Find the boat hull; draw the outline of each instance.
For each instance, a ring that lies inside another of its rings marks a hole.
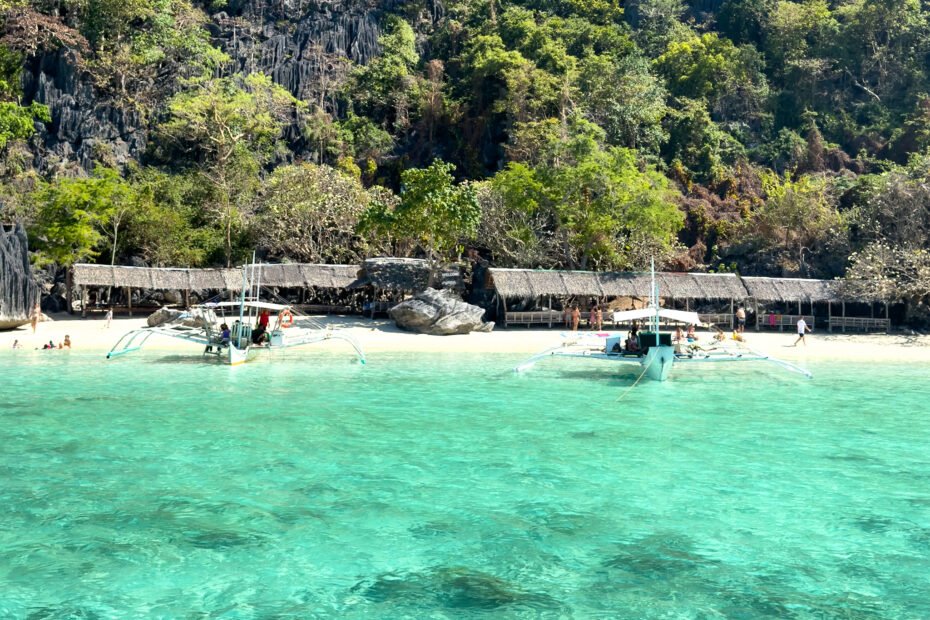
[[[648,351],[643,359],[642,363],[645,368],[645,374],[649,379],[657,381],[663,381],[667,380],[675,359],[674,347],[664,346],[652,346]]]
[[[226,361],[228,365],[233,366],[242,364],[249,360],[252,356],[250,355],[252,347],[250,345],[244,349],[240,349],[233,346],[230,346],[225,349],[227,350]]]

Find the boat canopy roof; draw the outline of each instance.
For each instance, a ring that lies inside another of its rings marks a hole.
[[[613,317],[613,322],[623,322],[651,318],[657,316],[681,323],[700,325],[701,320],[697,312],[684,311],[662,308],[646,308],[614,312]]]
[[[215,308],[238,307],[241,305],[248,308],[254,308],[278,311],[289,309],[290,305],[277,304],[258,301],[247,301],[243,302],[235,301],[227,301],[223,302],[219,302],[202,304],[202,307],[209,308]]]

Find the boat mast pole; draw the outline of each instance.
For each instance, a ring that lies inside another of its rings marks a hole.
[[[243,323],[247,282],[247,274],[246,276],[247,265],[242,265],[242,284],[240,294],[239,322],[239,326],[237,334],[237,342],[236,344],[237,348],[241,348],[242,338]]]
[[[656,284],[655,279],[654,256],[651,259],[651,298],[651,302],[653,311],[652,324],[655,341],[655,346],[659,347],[659,332],[658,299],[657,285]]]

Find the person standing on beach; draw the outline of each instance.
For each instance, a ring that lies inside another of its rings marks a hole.
[[[571,318],[572,322],[572,331],[577,331],[580,320],[580,313],[579,309],[577,305],[575,305],[572,310]]]
[[[40,319],[42,314],[40,304],[36,303],[30,318],[31,325],[33,333],[37,332],[36,331],[37,325]]]
[[[737,320],[737,325],[736,332],[741,334],[745,332],[746,317],[746,313],[745,309],[742,305],[737,308],[735,315]]]
[[[802,316],[797,323],[797,331],[798,335],[797,339],[792,346],[796,346],[798,342],[802,342],[806,347],[805,333],[813,331],[808,327],[806,322]]]
[[[106,324],[106,329],[110,328],[112,319],[113,319],[113,311],[112,307],[113,306],[109,307],[105,316]]]

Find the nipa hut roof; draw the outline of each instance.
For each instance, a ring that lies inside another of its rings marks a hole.
[[[651,274],[620,272],[559,271],[491,268],[490,272],[496,289],[503,297],[576,296],[607,297],[649,297],[651,290]],[[734,274],[701,274],[660,272],[655,274],[660,296],[681,299],[742,299],[748,296],[746,290]]]
[[[742,279],[751,297],[759,301],[782,302],[822,302],[843,301],[839,281],[790,278],[744,277]]]
[[[76,285],[93,286],[108,286],[166,290],[237,290],[241,289],[241,271],[237,269],[199,269],[138,267],[78,264],[74,266],[74,281]]]
[[[242,272],[240,268],[224,269],[198,269],[135,267],[77,264],[74,268],[74,284],[89,286],[109,286],[167,290],[242,290]],[[294,287],[346,288],[357,279],[358,267],[354,265],[294,264],[264,264],[260,266],[260,282],[261,286]]]

